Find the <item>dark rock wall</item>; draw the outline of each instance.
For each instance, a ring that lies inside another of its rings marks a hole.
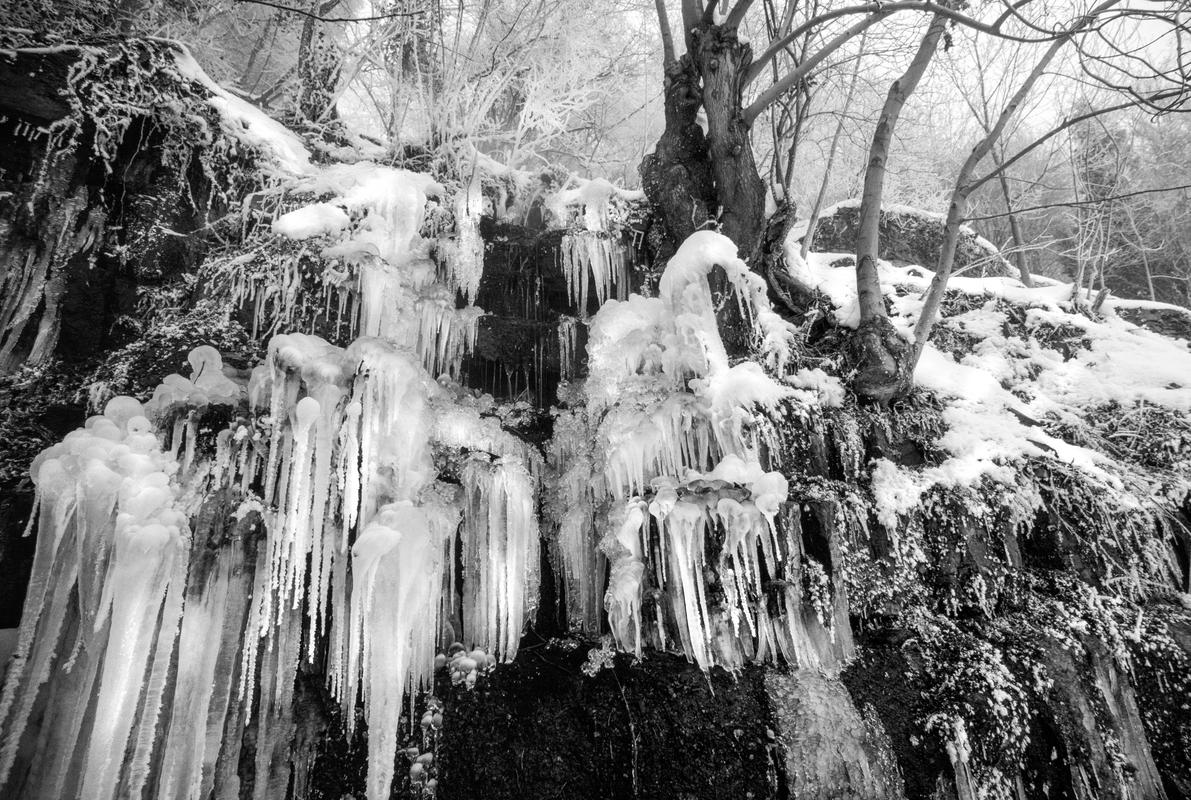
[[[880,217],[878,256],[899,265],[919,265],[933,270],[937,262],[943,235],[943,220],[932,215],[911,213],[897,210],[883,210]],[[996,250],[968,230],[961,234],[954,261],[954,273],[973,277],[996,276],[1003,275],[1016,276],[1017,272]],[[845,205],[819,220],[813,236],[812,251],[834,253],[855,253],[859,224],[859,205]]]

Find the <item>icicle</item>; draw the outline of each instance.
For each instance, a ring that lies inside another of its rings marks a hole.
[[[589,300],[589,287],[594,284],[596,304],[601,306],[616,292],[620,300],[628,296],[629,274],[624,247],[605,233],[589,231],[564,234],[560,242],[560,256],[570,302],[576,307],[581,318],[586,318]]]
[[[643,539],[648,533],[649,518],[644,501],[635,500],[622,507],[621,522],[610,526],[609,533],[601,547],[607,554],[612,564],[605,601],[612,633],[620,647],[641,657],[642,651],[642,629],[641,606],[642,581],[645,569]]]
[[[425,513],[406,500],[385,506],[366,527],[353,547],[352,561],[355,587],[352,593],[347,699],[355,699],[357,675],[361,679],[368,723],[369,766],[366,791],[369,800],[387,800],[390,795],[404,693],[428,683],[433,667],[436,632],[434,620],[442,584],[442,544]]]
[[[709,648],[710,630],[703,578],[704,556],[703,552],[705,517],[701,506],[686,502],[678,502],[662,522],[669,547],[668,576],[678,582],[672,595],[672,607],[687,654],[705,671],[713,664]]]
[[[454,294],[441,285],[436,285],[417,302],[420,323],[417,341],[417,351],[426,369],[435,377],[447,374],[456,378],[459,374],[463,358],[474,349],[478,328],[478,320],[483,314],[483,310],[473,306],[456,310]]]
[[[576,376],[577,322],[576,318],[564,315],[559,318],[557,330],[560,371],[560,375],[563,380],[569,380]]]
[[[512,660],[517,651],[523,627],[536,601],[539,575],[539,540],[533,482],[519,459],[502,458],[490,463],[479,457],[467,461],[461,477],[465,493],[464,518],[464,634],[471,643],[493,653],[502,661]]]
[[[480,234],[479,223],[484,207],[484,203],[478,174],[473,174],[466,187],[457,193],[455,200],[455,236],[447,251],[445,260],[448,271],[448,284],[453,289],[457,288],[468,303],[474,302],[478,292],[483,271],[485,244]]]

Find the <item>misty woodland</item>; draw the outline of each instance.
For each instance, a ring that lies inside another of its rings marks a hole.
[[[0,798],[29,800],[1191,800],[1191,0],[0,0]]]

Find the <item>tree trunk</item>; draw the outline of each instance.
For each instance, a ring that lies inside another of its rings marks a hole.
[[[305,19],[299,43],[298,62],[299,90],[298,106],[303,118],[312,123],[324,123],[336,118],[336,86],[339,80],[341,66],[333,45],[317,19],[311,15]],[[328,7],[314,0],[311,14],[317,14]],[[339,3],[327,4],[332,8]]]
[[[1024,250],[1025,242],[1018,217],[1014,211],[1012,197],[1005,172],[1002,166],[1004,160],[1003,153],[998,149],[994,148],[995,167],[998,171],[998,180],[1006,207],[1007,215],[1013,246],[1013,256],[1019,271],[1020,278],[1023,284],[1028,287],[1033,287],[1032,276],[1026,258],[1026,254]]]
[[[915,90],[932,59],[946,25],[946,19],[936,14],[931,22],[912,61],[902,76],[891,85],[873,136],[862,194],[857,245],[857,283],[861,322],[850,353],[856,364],[855,390],[859,395],[884,402],[903,393],[909,387],[911,368],[907,369],[905,362],[910,350],[888,320],[877,268],[880,217],[888,153],[897,121],[908,98]]]
[[[704,25],[696,31],[695,61],[703,84],[703,106],[707,115],[709,156],[715,182],[717,210],[722,232],[736,243],[741,257],[752,263],[757,255],[765,218],[765,186],[758,173],[750,138],[750,128],[742,114],[743,79],[752,59],[751,47],[737,38],[736,31],[713,25]]]
[[[738,40],[735,29],[706,23],[691,31],[692,52],[667,65],[665,97],[666,127],[655,150],[644,160],[641,169],[645,191],[661,218],[669,241],[663,251],[669,252],[710,219],[718,220],[720,231],[737,244],[741,257],[753,263],[760,253],[765,219],[765,187],[757,168],[750,138],[750,127],[742,112],[743,80],[752,59],[751,46]],[[700,105],[706,112],[708,133],[705,137],[695,118]]]
[[[687,55],[665,65],[664,103],[666,126],[653,153],[646,156],[640,167],[643,188],[661,224],[652,228],[655,234],[652,238],[655,262],[664,263],[684,239],[706,223],[714,206],[714,184],[708,157],[707,141],[696,117],[702,100],[698,76]]]

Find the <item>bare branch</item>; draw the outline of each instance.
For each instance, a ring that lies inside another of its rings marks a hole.
[[[665,0],[655,0],[655,7],[657,13],[663,49],[663,64],[668,65],[676,61],[672,32],[665,3]]]
[[[1145,189],[1086,200],[1077,200],[1062,202],[1057,202],[1015,209],[1012,213],[1018,214],[1057,208],[1089,206],[1143,195],[1191,189],[1191,184]],[[1006,216],[1008,212],[1003,213],[967,217],[966,222],[974,222],[995,219]]]
[[[998,172],[1005,170],[1037,148],[1072,126],[1084,121],[1110,113],[1141,105],[1136,99],[1130,99],[1121,103],[1097,109],[1065,119],[1064,121],[1036,139],[1001,164],[1001,166],[978,178],[972,178],[967,185],[973,190],[995,177]],[[1155,104],[1164,100],[1180,97],[1185,93],[1182,89],[1171,89],[1144,97],[1146,102]]]
[[[724,21],[723,26],[730,29],[738,27],[743,20],[745,15],[752,4],[753,0],[740,0],[731,10]]]
[[[694,51],[694,43],[691,35],[701,22],[703,11],[703,5],[701,0],[682,0],[682,20],[684,36],[688,54]]]
[[[850,27],[823,46],[812,56],[806,59],[791,72],[776,82],[742,112],[743,119],[750,124],[770,105],[805,78],[808,74],[833,52],[850,40],[882,20],[885,14],[874,14]],[[753,68],[759,66],[754,63]]]
[[[790,43],[806,32],[837,18],[865,14],[876,18],[866,26],[853,26],[856,30],[852,36],[879,20],[897,11],[917,11],[941,15],[956,23],[975,30],[999,37],[1025,43],[1046,43],[1064,35],[1062,31],[1036,38],[1020,37],[1005,33],[1001,28],[1003,17],[994,23],[984,23],[947,6],[927,0],[897,0],[893,2],[875,2],[835,9],[816,16],[771,43],[754,62],[745,77],[746,84],[760,75],[766,62],[775,57]],[[1020,0],[1016,5],[1024,5],[1033,0]]]
[[[422,10],[407,12],[394,12],[381,15],[362,17],[325,17],[311,11],[271,2],[267,0],[235,0],[239,4],[250,4],[264,6],[304,16],[317,21],[328,23],[360,22],[384,20],[394,18],[419,16],[423,14]]]

